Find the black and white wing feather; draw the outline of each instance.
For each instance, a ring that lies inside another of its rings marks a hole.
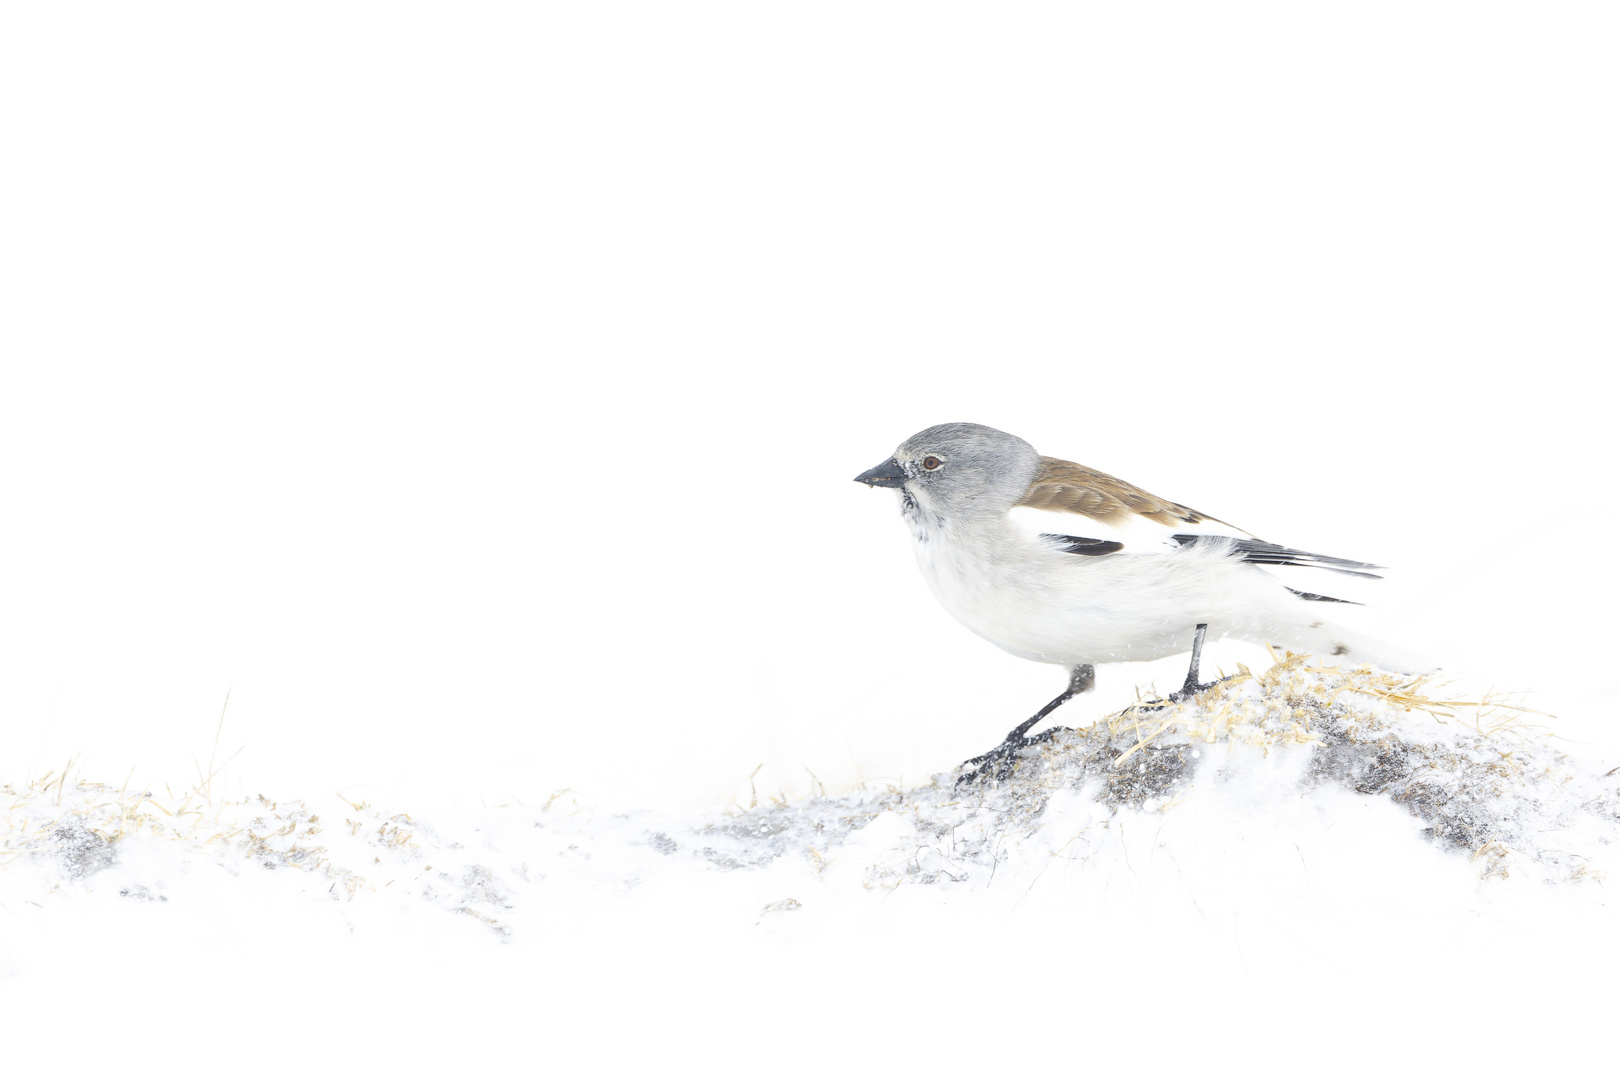
[[[1373,564],[1294,549],[1258,539],[1244,531],[1185,506],[1165,500],[1107,474],[1070,462],[1043,456],[1038,474],[1021,500],[1009,511],[1012,520],[1059,550],[1082,556],[1165,553],[1191,545],[1225,544],[1242,561],[1263,566],[1308,567],[1364,578],[1378,578]],[[1331,601],[1335,598],[1290,589],[1306,599]]]

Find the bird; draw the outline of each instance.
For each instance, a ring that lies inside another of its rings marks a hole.
[[[1377,565],[1268,543],[1235,526],[1075,462],[1041,455],[1023,438],[977,423],[947,423],[927,428],[905,440],[888,459],[854,478],[858,483],[895,490],[922,575],[942,607],[971,631],[1017,657],[1067,668],[1068,687],[988,753],[967,759],[959,783],[1008,779],[1024,748],[1050,741],[1059,726],[1030,737],[1029,730],[1069,699],[1094,687],[1097,663],[1154,660],[1191,650],[1185,684],[1169,698],[1181,702],[1211,686],[1198,678],[1205,638],[1234,638],[1409,672],[1424,666],[1400,649],[1333,624],[1319,616],[1325,605],[1354,603],[1324,594],[1293,589],[1268,572],[1268,567],[1306,567],[1363,578],[1377,578]]]

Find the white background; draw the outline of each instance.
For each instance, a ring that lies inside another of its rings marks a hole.
[[[19,781],[78,755],[88,778],[183,783],[210,754],[223,701],[232,790],[363,791],[470,804],[573,787],[608,806],[717,807],[755,783],[782,792],[924,776],[983,749],[1062,686],[1063,673],[1002,655],[948,620],[922,587],[890,496],[849,482],[924,425],[986,422],[1281,542],[1394,566],[1362,625],[1436,657],[1470,689],[1532,690],[1568,736],[1620,748],[1611,711],[1616,518],[1611,476],[1620,180],[1615,20],[1604,5],[816,5],[10,5],[0,17],[0,509],[0,779]],[[1170,662],[1107,670],[1070,722],[1120,707],[1137,683],[1178,677]]]

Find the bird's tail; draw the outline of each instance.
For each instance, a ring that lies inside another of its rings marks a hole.
[[[1326,621],[1312,624],[1295,624],[1284,627],[1274,626],[1264,635],[1266,643],[1312,654],[1329,663],[1369,664],[1397,673],[1414,674],[1435,670],[1438,665],[1430,659],[1410,650]]]

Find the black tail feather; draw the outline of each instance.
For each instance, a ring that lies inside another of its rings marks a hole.
[[[1384,568],[1374,564],[1307,552],[1250,538],[1222,537],[1201,535],[1177,534],[1172,538],[1182,545],[1219,542],[1230,545],[1243,561],[1263,565],[1280,565],[1318,568],[1357,577],[1380,579],[1381,575],[1365,572],[1365,570]],[[1320,598],[1313,595],[1307,598]]]

